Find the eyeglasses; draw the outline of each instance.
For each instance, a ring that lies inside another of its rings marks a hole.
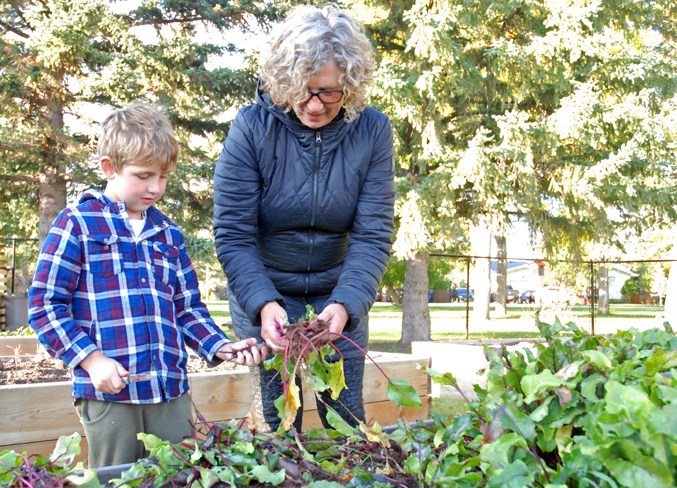
[[[313,97],[317,97],[323,104],[334,104],[339,102],[343,99],[344,95],[344,90],[324,90],[314,91],[308,90],[308,96],[304,103],[309,102]]]

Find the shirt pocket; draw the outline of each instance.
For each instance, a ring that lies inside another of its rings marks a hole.
[[[162,242],[157,241],[152,243],[153,263],[153,271],[156,277],[169,286],[174,286],[177,275],[177,271],[179,267],[179,251],[177,247],[166,244]]]
[[[99,235],[89,235],[87,241],[87,259],[90,272],[95,275],[103,277],[112,277],[123,271],[123,261],[120,249],[120,244],[118,236],[111,234],[101,234]]]

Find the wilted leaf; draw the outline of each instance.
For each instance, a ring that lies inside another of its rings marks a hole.
[[[340,394],[346,387],[344,371],[343,366],[343,361],[341,360],[330,364],[330,372],[328,380],[328,384],[331,392],[331,396],[333,400],[337,400]]]
[[[383,431],[380,425],[376,422],[374,422],[373,425],[369,426],[363,423],[360,423],[360,429],[367,437],[370,442],[375,442],[387,448],[391,446],[387,435]]]
[[[563,406],[571,402],[573,397],[572,392],[568,387],[563,387],[561,388],[556,388],[555,391],[559,399],[559,402],[561,406]]]
[[[280,428],[285,431],[289,430],[293,424],[300,406],[300,392],[298,387],[294,381],[288,383],[286,391],[284,395],[275,400],[275,404],[278,410],[278,413],[281,420]]]
[[[573,425],[566,425],[557,429],[555,439],[559,452],[570,452],[572,443],[571,436],[573,429]]]

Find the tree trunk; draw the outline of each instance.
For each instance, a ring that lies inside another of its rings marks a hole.
[[[605,315],[609,313],[609,297],[608,268],[606,262],[601,262],[599,267],[598,280],[598,302],[597,300],[598,312],[600,314]]]
[[[400,344],[410,346],[412,341],[431,341],[431,323],[428,302],[428,291],[429,287],[428,268],[429,254],[419,252],[410,259],[406,259],[406,269],[404,285],[403,304],[402,334]]]
[[[63,114],[63,107],[54,101],[50,106],[50,119],[51,131],[47,131],[43,139],[43,152],[45,163],[43,171],[39,177],[38,197],[39,201],[39,225],[38,230],[39,248],[41,249],[45,239],[57,214],[66,206],[67,184],[62,165],[62,155],[59,149],[58,139],[64,127]]]
[[[507,254],[506,237],[497,235],[495,238],[497,249],[497,272],[496,274],[497,284],[495,296],[494,312],[496,317],[507,317]]]
[[[472,314],[473,319],[480,322],[484,322],[490,318],[491,265],[490,259],[492,234],[487,225],[480,224],[471,228],[471,243],[474,256],[479,256],[476,260],[473,272],[472,284],[468,284],[469,288],[474,290],[474,300]]]

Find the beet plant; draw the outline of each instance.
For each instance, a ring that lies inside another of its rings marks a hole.
[[[264,363],[266,368],[276,370],[281,377],[284,392],[275,402],[281,422],[280,431],[286,431],[291,428],[301,404],[301,392],[295,380],[298,375],[303,384],[317,394],[328,390],[335,401],[342,390],[346,387],[341,354],[331,341],[337,338],[330,336],[328,323],[318,319],[311,305],[307,305],[307,315],[295,323],[287,326],[285,337],[287,341],[284,353],[276,355]],[[365,351],[346,336],[338,335],[358,349],[376,366],[386,379],[388,387],[387,395],[390,400],[399,405],[417,408],[423,406],[420,397],[412,386],[405,380],[391,379]],[[330,414],[327,419],[334,428],[345,430],[343,421],[329,406],[325,405]],[[338,356],[338,360],[328,360],[334,356]],[[363,430],[369,430],[368,426],[362,426]],[[316,395],[317,402],[323,400]]]
[[[409,472],[417,474],[423,486],[554,487],[675,487],[677,483],[677,339],[667,324],[665,330],[653,329],[641,332],[636,330],[620,331],[610,336],[592,336],[572,323],[563,326],[557,319],[554,324],[538,324],[546,343],[535,343],[523,353],[484,348],[490,361],[486,388],[475,388],[477,400],[468,400],[469,413],[452,419],[439,419],[425,433],[419,429],[416,438],[400,433],[390,436],[405,448],[420,454],[409,459]],[[453,374],[428,370],[435,382],[459,388]]]
[[[69,436],[63,436],[58,440],[54,450],[48,458],[38,455],[20,454],[12,450],[7,450],[0,452],[0,486],[16,487],[45,488],[73,487],[77,486],[91,488],[101,486],[97,478],[95,470],[85,468],[82,462],[74,464],[74,460],[80,453],[80,443],[81,437],[77,432]]]

